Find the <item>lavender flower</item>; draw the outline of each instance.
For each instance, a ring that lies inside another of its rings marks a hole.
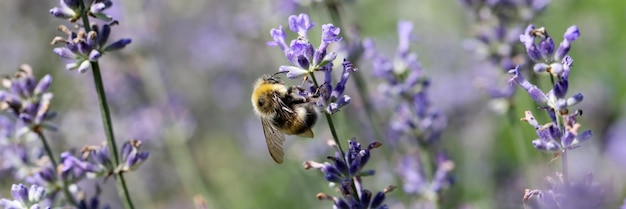
[[[576,181],[565,181],[562,174],[556,173],[555,177],[547,177],[546,179],[547,187],[542,190],[535,190],[527,189],[523,199],[526,204],[535,206],[532,208],[543,209],[562,208],[577,209],[600,208],[605,208],[605,204],[607,191],[603,185],[595,182],[591,173],[584,178]]]
[[[9,112],[12,115],[19,119],[21,125],[26,127],[32,130],[44,128],[55,130],[56,128],[47,122],[56,116],[56,113],[49,111],[50,104],[53,94],[48,91],[53,78],[49,75],[46,75],[37,82],[33,74],[31,66],[26,65],[22,65],[13,77],[6,77],[2,79],[2,86],[8,90],[0,90],[0,110]]]
[[[542,151],[551,152],[561,152],[564,150],[569,150],[577,148],[584,142],[591,138],[592,134],[591,130],[588,130],[578,133],[578,128],[581,126],[576,121],[575,117],[580,115],[580,111],[578,111],[565,117],[565,132],[563,133],[560,128],[556,126],[553,122],[540,126],[530,111],[526,111],[523,120],[527,122],[536,129],[536,132],[540,139],[533,140],[532,143],[535,148]]]
[[[81,29],[77,32],[72,31],[64,25],[59,26],[59,30],[67,34],[69,38],[57,37],[53,39],[52,44],[63,43],[65,47],[57,47],[52,51],[61,57],[73,61],[65,66],[67,70],[77,70],[82,73],[91,67],[91,62],[95,62],[105,53],[122,49],[127,45],[131,43],[131,39],[126,38],[118,40],[106,46],[111,30],[111,26],[116,25],[116,21],[113,22],[108,24],[104,24],[101,29],[98,25],[92,25],[89,33]]]
[[[149,156],[149,152],[141,150],[141,141],[137,140],[131,140],[126,142],[122,145],[121,152],[121,158],[123,162],[116,170],[118,172],[125,172],[132,171],[138,168]]]
[[[533,146],[539,150],[551,152],[560,152],[579,147],[579,144],[591,138],[592,133],[589,129],[578,134],[578,129],[581,125],[577,123],[576,117],[582,114],[582,110],[577,110],[571,113],[568,108],[579,103],[583,100],[583,95],[579,93],[567,98],[565,97],[569,86],[569,75],[573,59],[564,53],[559,53],[554,51],[554,44],[551,38],[547,34],[546,28],[534,29],[534,26],[530,25],[524,34],[520,35],[520,39],[525,45],[529,55],[533,60],[551,62],[556,61],[559,63],[538,63],[535,67],[535,72],[549,72],[557,78],[552,89],[545,93],[522,76],[519,70],[519,66],[509,71],[513,75],[509,82],[514,82],[527,91],[529,95],[541,108],[546,110],[552,121],[553,122],[540,126],[530,111],[526,111],[525,117],[521,119],[527,122],[536,129],[539,139],[533,141]],[[560,45],[567,45],[567,49],[558,49],[555,51],[569,51],[569,43],[579,37],[579,33],[575,26],[572,26],[565,35],[567,44]],[[534,38],[540,37],[539,48],[534,42]]]
[[[514,0],[498,0],[494,1],[476,0],[461,0],[461,2],[475,20],[475,24],[473,24],[471,30],[474,37],[464,42],[464,48],[470,52],[476,55],[480,64],[478,68],[484,74],[495,76],[506,76],[502,69],[511,69],[518,65],[525,66],[528,61],[524,54],[524,50],[516,46],[519,40],[519,35],[524,29],[523,27],[530,21],[543,12],[551,0],[532,0],[528,1]],[[492,81],[501,79],[494,79],[489,77],[478,80],[479,85],[487,89],[494,104],[501,104],[503,101],[507,103],[505,106],[499,105],[494,105],[497,112],[506,112],[510,106],[509,99],[515,94],[515,88],[507,85]]]
[[[342,196],[336,197],[323,193],[318,193],[317,198],[321,200],[328,200],[333,201],[334,208],[345,209],[355,208],[360,209],[374,208],[375,209],[388,208],[388,206],[383,204],[386,194],[394,190],[395,186],[389,186],[382,191],[373,196],[370,190],[363,189],[362,185],[361,178],[367,176],[371,176],[375,174],[375,170],[362,170],[370,158],[370,151],[383,145],[377,141],[370,144],[364,149],[361,148],[361,144],[352,139],[349,142],[349,148],[343,157],[339,152],[334,156],[327,157],[330,162],[319,163],[312,161],[305,162],[304,166],[307,170],[313,168],[320,169],[324,175],[324,178],[332,185],[337,185]],[[329,141],[330,146],[337,146],[333,141]]]
[[[51,208],[48,206],[44,206],[40,203],[44,198],[46,191],[43,187],[34,184],[29,188],[21,184],[13,184],[11,188],[11,193],[14,199],[15,200],[4,199],[0,199],[0,206],[7,209],[36,209]]]
[[[123,162],[118,167],[114,167],[114,165],[110,155],[109,149],[105,143],[100,146],[85,146],[82,150],[82,159],[77,159],[74,157],[68,157],[69,161],[68,169],[73,168],[80,174],[84,174],[91,178],[102,177],[108,177],[114,174],[136,170],[149,156],[149,152],[141,150],[141,141],[135,140],[131,140],[124,143],[120,151],[120,155]]]
[[[311,95],[321,90],[322,99],[317,104],[325,109],[327,113],[332,114],[338,111],[350,102],[351,97],[343,94],[347,82],[351,73],[358,71],[348,60],[344,59],[342,64],[343,70],[339,82],[332,86],[332,78],[333,62],[337,56],[337,52],[327,52],[328,46],[332,43],[341,41],[343,39],[339,35],[340,29],[331,24],[326,24],[322,26],[322,36],[320,45],[316,48],[308,41],[308,31],[315,26],[307,14],[300,14],[299,16],[293,15],[289,17],[289,24],[290,30],[297,33],[298,37],[290,42],[290,46],[287,45],[285,32],[280,25],[278,29],[274,28],[270,31],[273,41],[267,42],[267,46],[277,46],[284,52],[285,56],[293,65],[291,66],[279,66],[279,72],[285,73],[288,78],[293,79],[303,77],[307,80],[309,75],[316,71],[320,71],[324,72],[325,78],[325,82],[318,87],[317,80],[313,80],[315,84],[308,94]]]
[[[381,78],[384,82],[380,84],[379,89],[388,96],[395,99],[400,99],[388,128],[388,139],[395,140],[404,136],[416,137],[426,143],[431,143],[439,139],[441,133],[446,126],[446,120],[440,109],[434,107],[428,99],[427,91],[430,85],[429,78],[426,77],[423,69],[417,58],[417,54],[410,52],[411,33],[413,28],[412,22],[400,21],[398,24],[398,30],[399,42],[395,57],[393,61],[377,52],[372,40],[366,39],[363,44],[365,49],[366,57],[372,61],[373,70],[376,77]],[[415,128],[420,131],[416,136]]]
[[[555,49],[555,45],[554,41],[545,28],[535,28],[534,25],[530,24],[522,35],[519,36],[519,40],[524,44],[528,55],[533,61],[537,62],[533,68],[535,72],[548,72],[556,76],[561,76],[567,78],[569,74],[569,69],[571,66],[573,61],[568,54],[571,47],[571,43],[580,37],[580,33],[576,25],[570,26],[563,35],[564,39],[559,45],[559,47]]]
[[[327,103],[326,111],[331,114],[335,113],[345,106],[349,104],[351,100],[351,97],[343,94],[345,90],[345,86],[349,78],[351,73],[356,72],[357,69],[353,66],[351,62],[345,59],[342,64],[343,70],[339,81],[333,88],[331,85],[332,76],[330,73],[332,68],[325,69],[325,76],[326,90],[332,89],[329,95],[327,91],[323,91],[322,95],[324,99],[321,106],[326,106]]]
[[[417,58],[417,54],[410,52],[410,45],[412,38],[413,23],[405,21],[398,21],[398,46],[393,61],[377,52],[372,41],[367,39],[363,42],[366,56],[372,61],[374,75],[383,80],[379,87],[391,100],[398,101],[389,122],[387,138],[391,145],[400,149],[409,150],[400,157],[397,168],[398,174],[402,181],[405,193],[418,195],[437,204],[438,200],[438,194],[452,183],[450,173],[454,167],[454,163],[448,159],[438,145],[441,134],[447,125],[446,120],[441,110],[432,105],[428,97],[428,89],[430,82]],[[434,162],[430,162],[423,158],[414,150],[435,156],[429,156]],[[437,169],[428,169],[432,165],[436,165]],[[433,176],[428,180],[426,176]]]
[[[321,70],[326,67],[333,67],[328,65],[336,58],[337,54],[334,52],[327,53],[327,48],[330,43],[337,42],[342,39],[339,35],[340,29],[331,24],[326,24],[322,26],[322,42],[316,50],[308,39],[308,31],[316,24],[310,21],[308,14],[301,14],[297,16],[293,15],[289,16],[289,26],[291,31],[298,33],[298,37],[292,41],[288,47],[285,41],[286,35],[281,25],[278,29],[275,28],[270,31],[273,41],[267,42],[267,46],[277,46],[282,49],[286,57],[294,66],[280,66],[280,72],[286,72],[288,77],[291,79],[304,76],[309,73]]]
[[[402,157],[397,167],[399,175],[403,181],[403,189],[406,193],[419,195],[424,197],[431,198],[445,189],[447,189],[453,182],[450,172],[454,169],[455,165],[453,161],[448,158],[444,153],[439,153],[436,160],[436,170],[433,174],[433,178],[429,179],[426,177],[420,157],[416,154],[408,154]]]
[[[73,22],[83,17],[86,14],[97,19],[110,22],[113,18],[103,12],[113,5],[112,0],[60,0],[60,6],[50,9],[51,15],[58,18],[70,20],[68,21]]]

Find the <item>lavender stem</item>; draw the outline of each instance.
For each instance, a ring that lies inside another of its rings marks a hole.
[[[346,156],[344,150],[342,149],[340,141],[338,140],[338,136],[332,119],[331,114],[324,110],[324,114],[326,119],[329,126],[329,128],[333,137],[334,142],[337,144],[337,148],[340,153],[342,157],[341,158],[347,166],[349,164],[345,158],[346,158]],[[316,88],[320,88],[319,87],[318,83],[313,72],[310,72],[309,74]],[[352,190],[357,191],[355,184],[354,178],[350,178]],[[360,200],[359,196],[356,192],[352,192],[354,193],[352,194],[356,200],[360,202]]]
[[[35,128],[34,131],[38,136],[40,139],[49,158],[55,169],[57,169],[59,164],[58,163],[54,157],[54,154],[44,134],[43,135],[43,130],[39,128]],[[74,206],[78,206],[77,202],[75,200],[70,192],[68,187],[68,183],[66,179],[61,177],[63,182],[62,189],[67,201],[72,205]]]
[[[117,147],[114,137],[113,130],[110,113],[104,89],[102,78],[100,71],[99,65],[97,61],[91,62],[92,71],[100,108],[101,112],[101,116],[105,132],[107,139],[107,143],[109,147],[110,153],[113,157],[113,163],[116,168],[120,163]],[[123,173],[119,172],[117,175],[119,178],[119,186],[122,191],[123,195],[123,199],[125,199],[125,207],[130,209],[134,209],[133,203],[129,193]],[[88,10],[85,6],[84,1],[79,1],[84,12],[86,12],[82,16],[83,27],[88,34],[91,31],[89,19]]]

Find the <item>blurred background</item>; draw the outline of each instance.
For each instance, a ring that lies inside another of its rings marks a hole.
[[[323,161],[335,151],[325,144],[330,135],[327,124],[322,120],[314,127],[315,139],[287,137],[284,164],[276,165],[268,154],[259,120],[253,113],[249,100],[253,83],[260,75],[276,73],[279,66],[289,64],[280,49],[266,46],[270,29],[282,25],[288,31],[288,15],[307,13],[317,25],[309,35],[313,44],[319,43],[320,25],[333,21],[325,5],[316,1],[264,0],[181,0],[177,1],[153,0],[149,1],[115,1],[108,13],[120,22],[113,30],[111,40],[130,37],[133,42],[122,51],[108,54],[100,60],[106,90],[113,113],[114,130],[118,139],[141,139],[151,155],[138,171],[127,174],[131,193],[138,208],[194,208],[194,197],[203,197],[211,208],[331,208],[331,202],[316,200],[315,195],[320,192],[336,195],[318,170],[304,170],[302,164],[306,160]],[[504,86],[507,76],[483,78],[475,53],[465,49],[467,40],[473,37],[474,13],[457,0],[389,0],[350,0],[342,3],[340,14],[343,21],[342,36],[358,29],[360,37],[374,40],[380,53],[393,57],[397,42],[397,21],[402,20],[413,22],[415,39],[410,48],[418,54],[426,74],[431,78],[430,98],[433,106],[441,108],[449,122],[440,140],[456,166],[452,172],[454,183],[445,194],[442,208],[522,208],[524,188],[542,188],[543,178],[560,170],[560,161],[551,162],[552,156],[533,149],[531,141],[537,138],[533,128],[525,123],[508,123],[509,118],[493,109],[499,103],[491,99],[481,81],[485,79],[498,79]],[[577,25],[582,35],[573,45],[570,54],[575,60],[570,79],[570,95],[580,91],[586,98],[578,107],[585,112],[578,122],[595,133],[593,138],[579,149],[569,152],[571,176],[580,177],[592,172],[596,180],[606,185],[606,208],[618,208],[626,196],[626,118],[624,114],[626,110],[626,35],[626,1],[612,0],[587,1],[581,0],[552,0],[544,11],[530,21],[538,27],[545,26],[558,44],[566,27]],[[50,16],[48,10],[57,5],[58,1],[8,0],[0,4],[0,53],[0,74],[11,74],[22,63],[31,64],[38,78],[49,73],[54,79],[51,90],[55,95],[51,108],[60,113],[54,121],[60,129],[49,135],[55,153],[88,145],[97,145],[106,140],[102,127],[91,71],[82,74],[64,70],[64,61],[52,52],[51,39],[56,36],[65,36],[55,28],[65,22]],[[388,195],[387,204],[392,208],[416,208],[408,203],[420,198],[403,193],[402,182],[397,173],[394,150],[384,146],[372,152],[369,168],[376,169],[377,174],[364,180],[367,188],[378,192],[392,183],[400,188]],[[367,122],[358,92],[350,80],[347,94],[355,98],[347,108],[335,116],[341,142],[353,137],[365,144],[374,140],[386,142],[371,133],[372,124]],[[374,124],[380,131],[387,127],[392,110],[376,90],[381,80],[374,76],[370,60],[362,59],[356,64],[367,85],[369,96],[380,119]],[[515,105],[514,118],[523,118],[523,110],[532,110],[542,124],[549,121],[523,91],[518,90],[513,100]],[[102,199],[118,209],[121,205],[114,182],[105,183]],[[1,180],[0,193],[5,198],[10,192],[11,178]],[[549,77],[538,76],[543,90],[549,88]],[[518,157],[523,155],[528,161],[524,163]],[[300,82],[286,81],[294,85]]]

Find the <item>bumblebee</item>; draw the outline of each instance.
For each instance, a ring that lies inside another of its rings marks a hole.
[[[251,98],[252,105],[255,112],[260,118],[269,152],[271,156],[276,163],[282,163],[284,154],[282,146],[285,139],[285,134],[290,135],[296,135],[312,139],[314,135],[311,129],[317,120],[317,114],[316,109],[312,101],[313,97],[308,97],[298,94],[304,90],[296,86],[286,86],[278,77],[266,75],[257,80],[254,85],[254,89]]]

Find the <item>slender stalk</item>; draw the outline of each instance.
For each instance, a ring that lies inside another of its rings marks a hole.
[[[114,159],[114,167],[118,167],[120,163],[119,157],[116,144],[114,137],[112,124],[110,114],[102,80],[98,63],[96,62],[91,62],[94,80],[94,83],[96,87],[102,119],[103,124],[107,138],[107,143],[109,146],[110,154]],[[125,199],[125,207],[130,209],[134,209],[134,206],[124,178],[123,173],[118,173],[117,176],[119,179],[119,185],[121,188],[123,195],[123,199]]]
[[[346,157],[345,156],[345,152],[344,152],[340,142],[338,139],[338,136],[332,119],[331,114],[325,111],[324,110],[324,114],[330,129],[333,139],[337,145],[338,150],[341,154],[342,158]],[[316,88],[319,88],[319,86],[317,81],[313,72],[310,72],[309,74]]]
[[[345,164],[349,166],[348,162],[347,162],[345,153],[342,148],[341,145],[340,141],[338,140],[338,136],[332,119],[331,114],[326,111],[323,111],[330,129],[333,139],[337,145],[337,148],[340,153]],[[358,194],[357,193],[356,185],[354,179],[355,178],[350,178],[351,183],[351,187],[354,192],[353,193],[354,198],[360,203],[360,199]],[[310,72],[309,74],[316,88],[320,88],[319,87],[318,83],[313,72]]]
[[[59,164],[58,163],[54,157],[54,153],[53,153],[51,148],[48,143],[46,138],[41,129],[42,128],[35,128],[34,131],[39,137],[44,147],[45,151],[49,158],[55,169],[57,169]],[[67,180],[61,177],[62,179],[63,184],[61,187],[66,199],[70,204],[74,206],[78,206],[77,202],[76,201],[70,192],[68,187],[68,183]]]
[[[114,167],[119,167],[120,161],[114,136],[109,107],[104,90],[103,82],[98,62],[91,62],[92,72],[93,72],[94,84],[95,85],[98,98],[98,102],[100,107],[101,115],[103,125],[107,139],[107,143],[110,151],[110,155],[113,156]],[[122,190],[125,207],[131,209],[135,209],[129,193],[123,173],[116,174],[119,179],[118,183],[121,190]],[[79,1],[81,5],[82,11],[84,11],[81,17],[84,29],[87,33],[91,31],[90,24],[87,13],[89,13],[83,1]]]

